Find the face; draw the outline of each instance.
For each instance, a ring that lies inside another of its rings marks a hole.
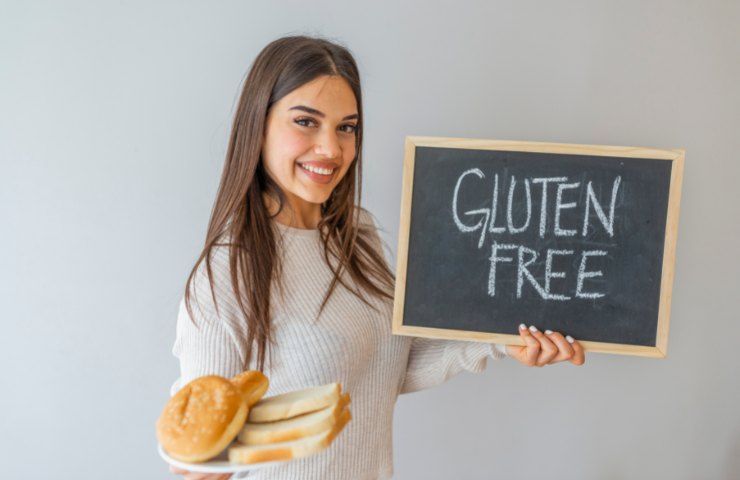
[[[347,172],[355,156],[355,145],[358,120],[356,99],[348,83],[339,76],[322,76],[296,89],[272,105],[268,113],[262,150],[262,158],[267,172],[286,194],[291,207],[299,211],[320,207]]]

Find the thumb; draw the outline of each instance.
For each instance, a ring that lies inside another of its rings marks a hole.
[[[189,471],[176,467],[172,465],[169,465],[169,469],[170,473],[177,474],[181,474],[179,475],[190,473]]]

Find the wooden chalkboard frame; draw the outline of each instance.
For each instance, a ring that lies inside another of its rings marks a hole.
[[[667,351],[670,314],[683,170],[685,149],[661,149],[651,148],[496,140],[417,136],[407,136],[405,140],[401,209],[396,272],[396,279],[392,329],[393,334],[421,337],[475,341],[501,344],[524,345],[519,335],[515,335],[403,325],[403,317],[410,232],[411,208],[416,147],[429,147],[549,153],[654,159],[672,162],[664,245],[658,319],[655,346],[647,346],[585,341],[579,341],[586,351],[658,358],[666,358]]]

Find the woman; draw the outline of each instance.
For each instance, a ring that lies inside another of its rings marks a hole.
[[[352,55],[343,47],[319,38],[295,36],[272,41],[256,58],[245,82],[232,128],[227,156],[203,251],[189,277],[178,317],[174,354],[180,359],[181,373],[170,394],[200,375],[215,374],[230,377],[247,369],[261,369],[270,380],[270,395],[337,381],[351,394],[352,420],[326,451],[274,467],[233,476],[237,478],[303,479],[390,478],[392,471],[392,418],[397,395],[437,386],[461,371],[482,372],[488,358],[512,357],[527,366],[541,366],[567,360],[578,366],[585,362],[581,344],[558,333],[520,326],[520,334],[526,346],[504,346],[475,342],[430,339],[391,335],[394,277],[386,262],[381,241],[372,216],[360,207],[363,116],[359,73]],[[172,468],[189,479],[223,479],[230,475],[203,475]]]

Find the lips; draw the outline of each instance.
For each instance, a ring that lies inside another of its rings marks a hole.
[[[339,167],[339,163],[320,161],[310,161],[306,162],[297,162],[301,165],[306,165],[317,168],[328,169],[335,169]]]
[[[310,179],[315,182],[321,184],[329,184],[338,170],[338,167],[333,164],[325,162],[306,162],[305,164],[299,163],[297,168],[305,175]],[[310,171],[303,167],[303,165],[309,165],[312,167],[326,169],[334,169],[330,175],[326,175]]]

